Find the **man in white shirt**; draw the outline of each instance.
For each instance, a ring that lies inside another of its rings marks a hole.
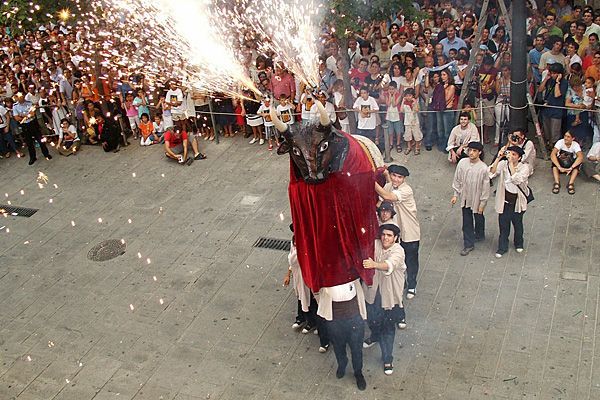
[[[453,128],[449,137],[446,149],[449,153],[448,159],[453,164],[457,164],[462,159],[468,157],[468,143],[475,141],[479,142],[479,133],[476,126],[470,122],[468,112],[461,112],[459,119],[459,125]]]
[[[583,170],[584,174],[590,178],[600,182],[600,142],[596,142],[591,148],[588,153],[583,165]]]
[[[406,40],[408,39],[408,38],[406,33],[402,32],[399,35],[398,39],[399,39],[398,43],[394,44],[392,47],[391,51],[391,55],[406,53],[415,51],[414,50],[414,45]]]
[[[459,161],[455,173],[452,185],[454,193],[451,199],[451,205],[456,204],[460,197],[460,203],[462,210],[462,226],[464,246],[460,254],[464,256],[468,255],[474,248],[475,242],[484,240],[485,236],[485,225],[484,210],[486,206],[490,191],[488,167],[480,158],[483,151],[483,145],[479,142],[472,142],[468,144],[469,157]]]
[[[379,107],[375,99],[369,95],[368,87],[364,86],[360,88],[360,95],[356,100],[353,106],[354,109],[358,114],[357,134],[364,136],[374,141],[376,136],[376,125],[377,123],[376,114],[379,109]]]
[[[171,106],[171,113],[173,121],[181,121],[186,120],[185,109],[186,111],[186,105],[183,104],[184,98],[183,92],[178,86],[176,80],[171,80],[169,84],[169,89],[166,94],[165,101],[167,103]]]

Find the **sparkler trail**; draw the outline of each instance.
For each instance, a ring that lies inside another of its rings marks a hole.
[[[220,92],[231,95],[240,95],[243,86],[260,95],[241,61],[243,57],[233,48],[237,40],[229,29],[223,29],[218,16],[214,14],[215,9],[208,0],[95,0],[93,4],[98,11],[90,20],[91,35],[102,42],[102,55],[114,66],[144,73],[153,83],[164,81],[168,77],[179,77],[185,84],[205,92]]]

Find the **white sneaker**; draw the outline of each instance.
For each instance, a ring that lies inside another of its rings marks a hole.
[[[413,299],[415,297],[416,293],[416,289],[408,289],[407,292],[407,299]]]
[[[399,329],[406,329],[407,325],[405,320],[404,319],[397,323]]]
[[[318,351],[321,353],[326,353],[328,351],[329,345],[329,344],[325,346],[320,346]]]
[[[248,142],[250,143],[248,144],[253,144],[257,142],[257,140],[258,139],[254,138]]]
[[[525,250],[522,248],[516,248],[516,252],[519,253],[521,253]]]
[[[497,258],[502,258],[503,255],[500,253],[496,253],[495,256]]]
[[[315,329],[313,332],[314,335],[318,335],[319,334],[318,329]]]
[[[265,140],[261,138],[259,142],[260,145],[263,145],[265,142]]]

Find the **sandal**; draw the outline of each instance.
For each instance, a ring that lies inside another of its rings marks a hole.
[[[560,184],[558,183],[554,183],[552,190],[553,195],[554,194],[558,194],[560,191]]]
[[[419,155],[420,154],[420,150],[419,148],[415,148],[414,153],[415,155]]]
[[[574,185],[575,184],[571,183],[567,185],[567,188],[568,194],[572,195],[575,194],[575,190]]]
[[[396,149],[397,153],[401,153],[402,152],[402,148],[401,145],[396,145]]]
[[[410,154],[410,153],[412,149],[410,147],[406,149],[405,148],[404,154],[406,155]]]

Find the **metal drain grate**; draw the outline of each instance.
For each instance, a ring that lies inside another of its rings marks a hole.
[[[269,249],[285,251],[290,252],[290,240],[277,239],[261,237],[254,243],[253,247],[256,247]]]
[[[0,205],[0,214],[9,214],[7,215],[15,216],[30,217],[36,213],[39,209],[20,207],[18,207],[10,205]]]
[[[93,261],[106,261],[117,257],[125,253],[126,247],[126,243],[122,240],[110,239],[101,242],[89,250],[87,257]]]

